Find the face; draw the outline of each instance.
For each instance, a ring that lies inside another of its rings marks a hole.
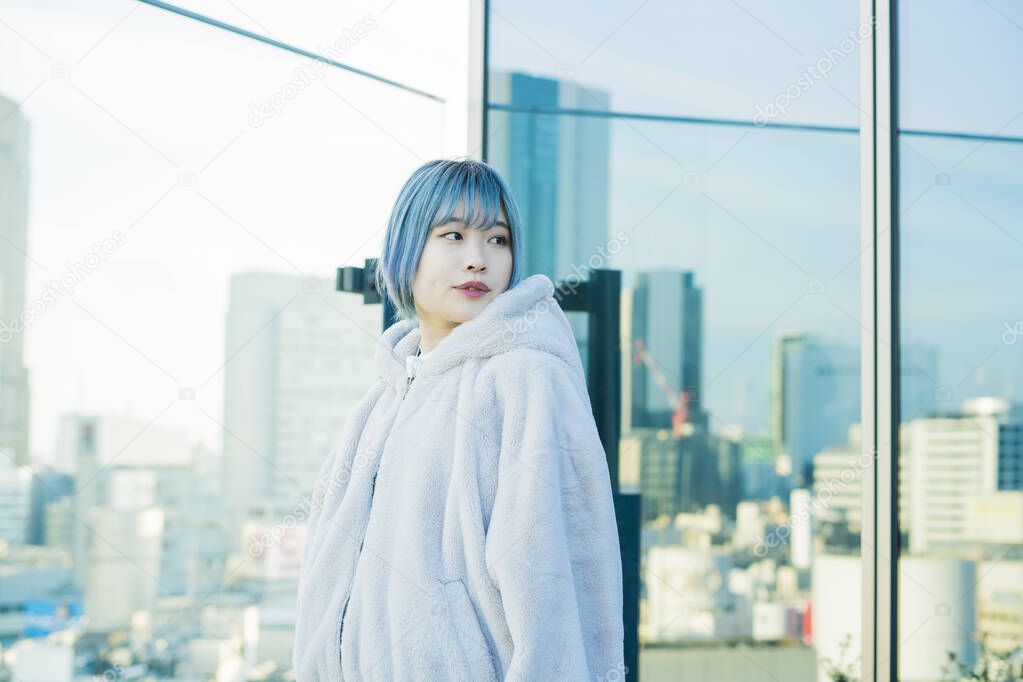
[[[502,209],[498,224],[487,230],[470,227],[458,220],[434,227],[428,235],[413,282],[413,293],[417,314],[421,325],[442,329],[449,329],[474,318],[492,300],[507,289],[510,280],[513,260],[507,219]],[[460,288],[466,281],[481,282],[486,289],[475,291]],[[461,201],[454,215],[463,215]]]

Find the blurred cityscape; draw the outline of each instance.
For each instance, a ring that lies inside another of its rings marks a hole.
[[[773,243],[738,246],[739,220],[710,198],[753,191],[747,184],[729,188],[710,171],[730,148],[704,144],[723,133],[715,124],[616,119],[611,88],[582,86],[571,74],[495,68],[490,72],[486,159],[504,173],[520,205],[525,231],[526,271],[565,281],[601,267],[622,270],[622,433],[619,455],[622,492],[641,493],[643,514],[640,610],[640,679],[772,679],[810,682],[858,678],[861,628],[861,487],[873,478],[874,453],[861,446],[861,381],[858,262],[829,279],[792,273]],[[27,105],[0,94],[0,442],[0,680],[62,682],[85,680],[290,680],[295,595],[314,480],[348,413],[377,377],[373,351],[383,312],[354,295],[338,293],[328,270],[315,275],[268,267],[230,269],[218,274],[228,295],[214,326],[200,325],[192,332],[222,350],[219,367],[205,382],[178,388],[171,404],[186,403],[217,425],[215,442],[185,427],[133,409],[87,409],[88,400],[59,398],[37,388],[26,357],[35,320],[70,290],[124,243],[117,229],[60,277],[30,288],[31,244],[49,238],[29,215],[36,175],[33,146],[41,143]],[[901,354],[898,511],[900,531],[900,680],[946,680],[950,655],[969,666],[987,655],[1023,657],[1023,374],[1018,243],[1002,242],[1014,269],[1006,280],[1018,307],[962,322],[985,339],[933,332],[961,322],[937,312],[936,328],[907,305]],[[821,240],[843,243],[839,265],[858,251],[856,129],[822,132],[757,130],[762,154],[813,155],[815,134],[828,136],[819,166],[809,162],[805,175],[834,172],[847,181],[834,216],[802,216],[783,241],[809,261]],[[673,169],[671,179],[643,194],[651,171],[621,165],[638,132],[641,137],[703,160],[702,171]],[[1023,176],[1000,165],[1019,148],[992,141],[974,160],[1019,198]],[[709,197],[696,209],[690,194],[666,227],[642,228],[655,199],[674,187]],[[969,240],[953,217],[937,230],[905,216],[905,253],[935,238]],[[53,450],[38,458],[30,424],[39,401],[74,406],[43,426]],[[942,308],[927,293],[933,279],[907,254],[904,300]],[[906,192],[919,177],[931,188],[934,169],[907,164]],[[196,398],[214,376],[223,386],[214,409]],[[582,356],[588,351],[585,319],[571,314]],[[927,156],[961,142],[912,142]],[[1005,228],[1023,237],[1018,200]],[[986,276],[964,268],[946,275],[963,280]],[[73,334],[58,351],[77,356]],[[811,307],[792,319],[783,316],[795,305]],[[970,144],[945,153],[955,159],[970,151]],[[641,195],[651,203],[623,209]]]

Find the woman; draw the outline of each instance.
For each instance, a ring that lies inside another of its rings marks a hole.
[[[592,415],[581,363],[569,323],[553,297],[553,282],[542,274],[520,279],[522,235],[517,208],[504,180],[488,164],[465,160],[437,160],[418,168],[403,187],[391,214],[378,271],[378,286],[395,304],[403,319],[385,330],[374,353],[381,376],[350,415],[316,482],[299,587],[294,664],[298,682],[353,680],[584,680],[624,678],[621,561],[607,463]]]

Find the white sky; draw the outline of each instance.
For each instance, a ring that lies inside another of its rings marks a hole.
[[[181,427],[219,452],[219,427],[188,402],[164,409],[181,387],[199,385],[220,368],[229,276],[249,269],[331,276],[335,267],[375,255],[393,197],[411,169],[445,152],[445,105],[333,69],[257,129],[247,124],[251,106],[276,94],[307,60],[130,0],[90,2],[0,0],[0,93],[20,101],[31,124],[31,162],[29,299],[117,229],[128,242],[37,321],[26,338],[26,361],[32,374],[32,450],[46,456],[53,447],[58,415],[64,412],[122,413]],[[859,343],[859,326],[833,304],[858,316],[858,262],[835,277],[858,254],[858,143],[853,136],[794,135],[666,124],[613,124],[611,231],[644,225],[616,268],[668,266],[694,269],[706,295],[705,376],[709,379],[739,358],[706,395],[728,420],[762,426],[766,405],[766,361],[774,320],[804,291],[807,277],[785,258],[830,281],[834,302],[804,297],[779,324]],[[770,101],[856,25],[856,2],[804,3],[791,7],[751,0],[743,3],[648,3],[635,12],[619,3],[494,2],[493,67],[554,76],[558,64],[572,64],[578,82],[611,91],[612,109],[748,119],[756,104]],[[980,210],[969,209],[945,188],[930,192],[907,216],[907,283],[912,338],[940,345],[951,385],[996,348],[1003,322],[1015,320],[1020,247],[990,223],[1023,237],[1019,147],[989,144],[960,165],[975,143],[942,141],[913,143],[926,156],[908,155],[906,193],[918,197],[939,170],[952,171],[956,188]],[[1005,86],[1023,61],[1023,15],[1004,1],[964,11],[944,0],[940,5],[904,2],[904,126],[1023,135],[1023,88]],[[184,6],[315,51],[372,18],[374,27],[338,60],[439,95],[451,89],[461,45],[456,5],[405,0],[347,3],[183,2]],[[793,104],[784,121],[855,126],[858,65],[853,54]],[[976,377],[977,390],[1000,390],[1022,376],[1020,345],[1000,351]],[[219,416],[223,389],[218,373],[196,396],[199,408]],[[671,157],[706,175],[700,190],[682,189],[662,204],[682,172]],[[705,199],[702,189],[779,248],[773,249]],[[946,322],[955,314],[972,323],[952,331]],[[181,173],[197,174],[196,187],[178,185]],[[935,246],[931,230],[946,230],[949,238]]]

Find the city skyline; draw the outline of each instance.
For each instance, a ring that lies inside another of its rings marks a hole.
[[[233,3],[103,0],[88,9],[59,0],[0,0],[0,62],[18,65],[0,83],[0,447],[4,631],[4,668],[28,682],[86,674],[137,673],[151,679],[283,680],[291,665],[295,599],[309,511],[319,505],[316,476],[352,407],[378,377],[372,349],[381,332],[382,306],[336,290],[336,269],[376,257],[393,202],[408,173],[429,159],[466,156],[490,163],[506,178],[522,209],[526,270],[564,282],[599,267],[621,272],[620,366],[592,367],[585,313],[568,313],[593,389],[620,368],[620,395],[594,412],[621,416],[614,495],[625,582],[626,661],[652,682],[690,670],[714,679],[830,680],[829,664],[880,666],[898,650],[900,680],[937,682],[950,652],[966,665],[1023,645],[1023,350],[1018,262],[1023,250],[1023,89],[1008,87],[1023,56],[1018,8],[907,0],[880,23],[897,31],[887,49],[860,20],[871,12],[855,3],[781,7],[766,0],[667,7],[489,2],[480,7],[445,2],[433,7],[373,0],[295,12],[266,0]],[[898,164],[869,156],[887,129],[865,113],[879,92],[877,49],[897,55],[892,129]],[[892,226],[874,212],[887,201],[877,182],[896,170]],[[887,370],[889,344],[901,353],[898,377]]]

